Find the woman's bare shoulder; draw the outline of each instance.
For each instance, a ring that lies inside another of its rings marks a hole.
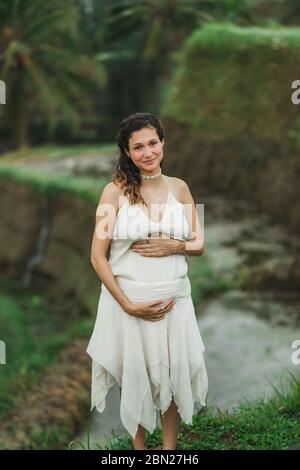
[[[111,182],[107,184],[110,184],[113,189],[112,190],[116,192],[120,195],[124,195],[124,189],[121,184],[120,182],[111,181]]]
[[[113,181],[109,181],[103,188],[101,194],[100,203],[109,203],[113,205],[115,207],[116,211],[118,211],[122,205],[122,196],[124,196],[124,193],[121,187],[120,183],[116,183]]]
[[[120,193],[120,184],[113,181],[110,181],[104,186],[102,190],[102,194],[106,194],[108,196],[114,197],[119,195]]]
[[[189,188],[188,187],[187,183],[183,180],[179,178],[175,177],[167,176],[170,189],[173,193],[176,198],[179,202],[184,202],[185,200],[185,195]]]

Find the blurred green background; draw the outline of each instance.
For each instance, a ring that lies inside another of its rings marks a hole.
[[[122,119],[134,112],[149,112],[160,116],[166,131],[163,167],[165,173],[186,180],[197,204],[205,204],[205,255],[188,259],[193,302],[204,342],[209,380],[209,407],[196,415],[192,426],[182,425],[178,443],[179,449],[288,449],[300,447],[300,366],[292,356],[300,336],[299,184],[300,170],[299,108],[291,100],[293,80],[300,79],[300,3],[296,0],[84,0],[0,0],[0,80],[5,83],[6,103],[0,105],[0,339],[6,344],[6,362],[0,361],[0,449],[65,449],[69,447],[131,449],[131,443],[119,420],[117,394],[108,407],[105,417],[90,415],[90,362],[85,350],[94,322],[101,284],[89,262],[96,207],[103,187],[111,179],[119,153],[114,139]],[[148,446],[157,445],[162,438],[159,429],[147,436]],[[114,429],[117,434],[111,442],[105,442]]]

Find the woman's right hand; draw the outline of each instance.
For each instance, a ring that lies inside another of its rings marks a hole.
[[[130,315],[134,316],[138,318],[153,322],[159,321],[164,318],[165,314],[171,310],[175,303],[175,298],[169,298],[171,299],[153,301],[138,303],[134,304],[132,303],[127,307],[126,312]],[[163,311],[160,310],[163,305],[166,305]]]

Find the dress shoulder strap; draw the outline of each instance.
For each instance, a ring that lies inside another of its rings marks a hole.
[[[127,205],[128,203],[129,205],[129,199],[128,195],[122,194],[120,194],[119,197],[119,205],[118,214],[122,208],[123,210],[123,206]]]

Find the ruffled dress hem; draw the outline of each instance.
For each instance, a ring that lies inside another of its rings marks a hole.
[[[133,410],[128,409],[121,399],[121,419],[122,423],[133,439],[136,435],[139,424],[152,434],[157,426],[161,429],[161,418],[160,413],[164,415],[174,399],[177,408],[182,421],[188,425],[192,425],[192,417],[199,412],[202,408],[206,406],[205,398],[207,393],[207,384],[203,389],[199,391],[199,384],[207,383],[206,369],[202,366],[197,369],[191,380],[191,390],[193,390],[193,384],[198,384],[198,390],[193,395],[192,400],[190,400],[190,413],[185,412],[187,405],[183,404],[180,394],[170,378],[168,384],[163,386],[164,397],[160,398],[160,392],[162,389],[162,385],[155,380],[153,370],[159,368],[163,368],[170,369],[170,367],[162,363],[157,364],[147,368],[149,372],[149,383],[143,398],[140,401],[140,405]],[[92,401],[90,411],[95,408],[100,414],[106,409],[106,397],[111,387],[117,384],[122,389],[122,381],[119,375],[106,367],[102,366],[93,359],[92,392]],[[150,409],[154,410],[148,420],[143,419],[143,410],[148,410]],[[151,393],[151,387],[153,387],[153,391]],[[193,412],[191,409],[192,404]]]

